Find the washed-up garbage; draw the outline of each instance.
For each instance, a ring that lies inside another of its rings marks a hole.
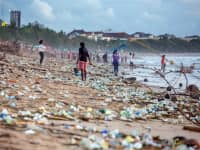
[[[107,109],[99,109],[97,113],[97,115],[103,116],[104,120],[109,121],[111,121],[118,116],[116,114],[114,111]]]
[[[40,124],[48,124],[49,123],[47,118],[42,115],[43,114],[35,113],[33,116],[33,121],[35,121],[39,123]]]
[[[143,136],[142,140],[143,144],[152,146],[157,147],[161,147],[161,145],[156,143],[156,142],[153,141],[153,137],[149,134],[147,133],[146,132]]]
[[[15,108],[16,107],[16,103],[14,102],[12,102],[8,105],[12,108]]]
[[[59,116],[64,117],[71,120],[75,120],[74,116],[73,118],[73,113],[69,111],[61,110],[57,112],[52,112],[51,114],[55,116]]]
[[[42,91],[41,87],[37,84],[34,85],[33,84],[31,88],[35,91],[34,92],[42,93]]]
[[[104,137],[107,136],[108,136],[109,132],[107,129],[105,129],[101,131],[101,133]]]
[[[139,108],[128,107],[130,108],[126,108],[120,112],[120,119],[123,120],[127,120],[131,121],[133,119],[145,119],[145,115],[149,114],[148,113],[146,109],[145,108],[137,109]]]
[[[89,112],[84,112],[86,113],[82,113],[79,117],[79,119],[86,121],[88,121],[92,119],[93,119],[93,115]]]
[[[48,98],[48,101],[50,102],[54,102],[57,101],[53,98]]]
[[[80,144],[81,148],[90,150],[91,149],[137,149],[137,150],[142,149],[150,149],[155,150],[159,149],[168,150],[173,149],[186,150],[184,149],[191,150],[196,150],[196,149],[198,145],[194,144],[192,145],[188,145],[184,144],[185,139],[180,140],[179,143],[174,144],[175,141],[168,141],[160,139],[153,140],[155,139],[150,135],[149,131],[143,134],[144,135],[138,135],[141,137],[137,137],[130,135],[126,135],[120,132],[118,131],[120,130],[107,131],[109,130],[105,129],[101,131],[101,136],[91,135],[87,137],[89,138],[82,138],[81,142]],[[109,138],[108,136],[109,134]]]
[[[33,135],[35,132],[46,133],[46,131],[41,127],[35,124],[27,124],[27,129],[28,130],[24,131],[30,133],[30,131],[34,131]]]
[[[5,95],[5,91],[1,91],[0,94],[0,96],[4,96]]]
[[[24,133],[28,135],[32,135],[36,133],[34,130],[26,130]]]
[[[62,65],[54,62],[47,65],[38,66],[36,62],[25,58],[17,61],[11,57],[7,66],[0,68],[0,100],[1,98],[0,108],[2,111],[0,114],[1,128],[9,131],[16,127],[15,133],[20,134],[34,135],[35,138],[48,135],[49,141],[56,140],[56,144],[66,149],[70,148],[67,145],[78,147],[88,149],[115,149],[119,150],[123,149],[130,150],[135,149],[170,150],[183,149],[192,150],[194,147],[185,140],[176,143],[174,139],[167,140],[154,137],[148,132],[143,133],[144,128],[140,131],[134,128],[134,123],[141,119],[145,122],[146,120],[151,119],[151,121],[158,120],[163,121],[163,124],[168,123],[183,125],[190,120],[196,124],[200,124],[200,116],[199,112],[200,102],[189,97],[176,95],[176,99],[168,92],[162,92],[150,90],[137,82],[123,82],[125,79],[113,78],[109,70],[106,65],[100,66],[104,69],[96,69],[96,67],[88,68],[88,77],[86,82],[80,80],[80,78],[73,75],[74,64],[70,62]],[[130,133],[125,133],[117,129],[113,129],[112,123],[116,124],[119,122],[123,125],[127,124],[127,130],[130,129]],[[12,125],[12,128],[7,128],[6,123]],[[65,143],[67,139],[71,139],[69,143]],[[69,69],[73,72],[68,73]],[[41,139],[41,145],[44,143]],[[186,122],[185,115],[188,119]],[[128,124],[126,121],[130,121]]]
[[[95,80],[92,82],[91,83],[89,86],[95,89],[102,91],[108,91],[108,88],[103,81],[99,80]]]
[[[120,130],[117,129],[113,130],[109,132],[109,136],[114,139],[117,138],[121,138],[123,135],[118,131]]]
[[[6,96],[7,99],[12,100],[16,99],[16,96]]]
[[[32,117],[34,115],[29,111],[19,111],[18,114],[20,116],[28,116]]]
[[[0,119],[2,120],[6,118],[9,114],[7,110],[8,109],[3,109],[0,115]]]
[[[3,109],[1,113],[0,114],[0,121],[4,121],[8,124],[12,124],[14,121],[14,120],[9,114],[8,110],[7,109]]]
[[[99,137],[97,137],[93,135],[92,135],[87,139],[83,139],[81,142],[81,144],[82,148],[90,150],[95,150],[108,149],[108,143],[103,139]]]
[[[63,102],[59,102],[55,104],[55,107],[61,109],[63,108],[65,104],[61,103]]]
[[[134,143],[132,146],[133,148],[137,150],[142,149],[143,146],[141,142],[136,142],[138,143]]]
[[[74,112],[78,112],[79,110],[79,108],[73,105],[70,105],[70,111]]]
[[[120,112],[121,117],[119,118],[122,120],[130,120],[134,119],[133,112],[133,111],[129,109],[126,109]]]
[[[31,90],[28,86],[24,86],[24,90],[27,92],[31,92]]]
[[[39,97],[37,96],[35,96],[31,95],[29,96],[29,100],[35,100]]]

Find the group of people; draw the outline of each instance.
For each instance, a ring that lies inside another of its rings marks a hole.
[[[86,72],[87,67],[87,63],[89,59],[89,64],[92,64],[91,61],[88,51],[86,48],[84,43],[82,42],[81,41],[79,51],[77,59],[77,65],[78,67],[81,71],[81,77],[83,81],[85,81],[87,76],[87,70]],[[39,53],[40,59],[39,63],[41,64],[39,65],[42,65],[44,58],[44,53],[46,50],[46,48],[44,44],[43,45],[43,40],[41,40],[40,39],[39,44],[37,47]]]
[[[84,42],[81,42],[80,45],[79,52],[78,54],[76,63],[78,68],[81,72],[81,78],[84,82],[86,80],[87,76],[87,67],[88,61],[91,66],[92,64],[91,59],[88,51],[86,47]],[[117,76],[118,76],[120,60],[120,57],[117,49],[113,51],[112,58],[112,62],[114,69],[114,75]],[[42,65],[44,58],[45,46],[43,44],[43,40],[40,40],[39,43],[38,50],[40,58],[40,65]],[[133,71],[134,67],[134,60],[135,54],[133,53],[129,53],[129,62],[130,70]],[[162,55],[161,64],[161,71],[164,72],[165,72],[166,63],[165,62],[165,55]],[[106,52],[103,56],[103,59],[106,64],[108,61],[108,55]]]

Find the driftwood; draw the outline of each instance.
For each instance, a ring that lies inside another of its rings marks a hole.
[[[177,93],[175,89],[165,77],[165,75],[158,70],[156,69],[152,69],[155,70],[156,73],[160,75],[161,78],[165,80],[168,85],[173,89],[174,94],[172,94],[176,96],[177,94]],[[190,119],[191,118],[187,116],[183,111],[183,110],[178,107],[177,107],[179,112],[189,121],[190,121],[198,126],[200,126],[200,124],[197,123]],[[188,80],[186,75],[184,72],[184,75],[186,79],[186,84],[188,84]],[[191,98],[193,95],[190,94]],[[175,105],[177,104],[175,103],[174,103]]]
[[[60,129],[56,129],[49,127],[43,126],[45,127],[41,127],[49,131],[54,134],[57,132],[62,132],[64,134],[73,136],[86,137],[88,136],[87,133],[82,132],[78,131],[73,131],[75,130],[71,131],[66,130],[62,129],[64,130]]]
[[[200,127],[194,126],[184,126],[183,129],[186,130],[197,132],[200,132]]]
[[[171,87],[175,95],[177,93],[175,89],[165,77],[165,75],[158,70],[155,70],[156,73],[160,75],[161,78],[165,80],[165,81],[169,86],[170,87]]]
[[[186,80],[186,89],[188,86],[188,80],[187,76],[185,72],[183,72],[184,76]]]

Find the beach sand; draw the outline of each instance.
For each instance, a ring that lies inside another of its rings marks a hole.
[[[0,99],[2,103],[0,106],[0,111],[6,108],[9,112],[17,121],[12,125],[8,125],[1,121],[0,124],[0,145],[1,149],[38,149],[42,150],[57,149],[61,150],[68,149],[82,149],[78,143],[70,141],[72,138],[78,141],[83,137],[87,137],[90,134],[95,134],[89,132],[77,130],[76,128],[66,128],[66,125],[73,127],[80,125],[95,128],[99,131],[105,128],[111,130],[118,129],[122,132],[127,134],[136,130],[141,133],[147,132],[147,128],[151,128],[151,134],[166,139],[171,139],[176,136],[181,136],[198,140],[200,143],[200,135],[198,132],[194,132],[183,130],[183,126],[188,125],[193,126],[195,125],[183,117],[182,119],[182,123],[180,123],[177,118],[179,114],[175,117],[167,118],[172,120],[165,122],[159,119],[152,119],[154,118],[143,120],[123,121],[118,118],[111,121],[107,121],[100,119],[92,119],[84,120],[80,119],[81,114],[89,108],[96,109],[106,108],[116,111],[122,110],[123,107],[129,107],[133,103],[125,102],[111,101],[107,102],[106,92],[89,87],[83,82],[78,79],[81,78],[73,75],[73,68],[76,66],[74,61],[54,59],[45,59],[44,66],[39,66],[37,60],[37,55],[32,57],[21,57],[10,55],[6,55],[6,61],[0,61],[1,65],[1,71],[0,78],[1,82],[0,89],[10,95],[18,96],[18,100],[14,100],[16,107],[14,108],[9,107],[9,101],[1,94]],[[55,110],[69,109],[69,105],[80,106],[80,111],[74,115],[74,121],[67,117],[53,118],[53,115],[45,115],[48,119],[48,124],[45,124],[45,121],[37,122],[32,119],[24,120],[23,117],[18,116],[19,111],[29,111],[36,113]],[[95,72],[90,71],[89,78],[107,75],[100,72],[109,72],[109,68],[102,66],[97,69],[99,72]],[[32,135],[25,134],[31,125],[35,127],[41,127],[41,130],[35,129],[36,133]],[[127,85],[114,78],[113,78],[114,80],[107,86],[112,88],[120,83],[122,87]],[[149,92],[149,88],[139,83],[135,83],[129,86],[139,86],[140,90]],[[159,87],[155,87],[151,89],[158,91]],[[35,89],[36,87],[38,85],[40,89]],[[87,81],[88,84],[94,81]],[[112,94],[112,90],[107,93]]]

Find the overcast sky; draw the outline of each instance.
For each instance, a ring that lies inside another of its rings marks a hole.
[[[29,22],[38,21],[42,24],[58,31],[62,29],[66,32],[68,32],[74,29],[84,29],[88,31],[103,31],[107,29],[111,29],[115,32],[122,31],[132,33],[139,31],[155,34],[157,35],[166,33],[175,34],[179,36],[191,35],[196,34],[200,35],[200,0],[0,0],[0,17],[5,19],[5,20],[9,21],[9,10],[13,9],[17,9],[22,11],[22,24],[26,24]]]

